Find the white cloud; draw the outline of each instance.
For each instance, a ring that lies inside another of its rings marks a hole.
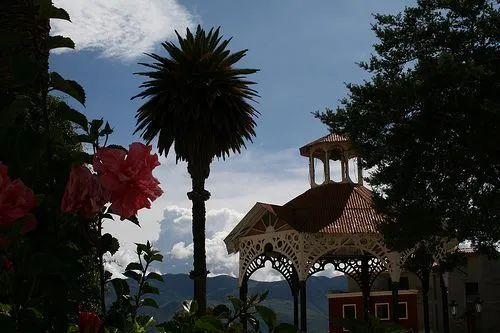
[[[192,263],[193,247],[191,231],[191,211],[187,209],[175,206],[169,206],[164,211],[164,218],[161,224],[161,229],[158,240],[155,242],[155,246],[161,250],[165,255],[164,262],[160,266],[161,271],[169,273],[187,273],[191,269]],[[228,209],[207,210],[206,219],[206,255],[207,265],[210,272],[215,275],[225,274],[233,276],[237,276],[238,265],[237,256],[232,255],[228,255],[223,240],[242,217],[241,213]]]
[[[191,257],[193,254],[193,247],[191,243],[189,246],[186,246],[184,242],[180,242],[175,244],[174,244],[170,252],[172,257],[176,259],[185,259]]]
[[[145,52],[150,52],[162,42],[174,36],[174,30],[184,33],[185,29],[194,25],[195,18],[181,5],[175,0],[143,0],[139,1],[129,0],[54,0],[54,4],[67,10],[73,22],[68,22],[61,20],[52,20],[52,34],[70,37],[75,42],[77,50],[92,50],[99,51],[103,57],[131,60],[140,56]]]

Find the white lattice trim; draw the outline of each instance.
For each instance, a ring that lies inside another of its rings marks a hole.
[[[318,260],[323,256],[330,253],[334,253],[342,249],[348,248],[368,252],[386,264],[386,255],[390,251],[384,244],[382,236],[379,234],[319,234],[303,233],[304,243],[304,250],[299,267],[298,272],[300,281],[306,279],[309,271]]]
[[[264,252],[264,249],[267,244],[271,244],[273,251],[277,252],[289,259],[297,272],[299,272],[300,262],[300,254],[303,250],[302,243],[302,238],[298,232],[293,230],[286,230],[288,231],[275,232],[259,235],[249,236],[240,238],[239,249],[239,285],[241,286],[246,271],[251,262],[258,256]]]

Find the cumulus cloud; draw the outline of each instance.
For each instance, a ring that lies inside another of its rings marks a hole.
[[[171,250],[170,253],[173,258],[178,259],[185,259],[191,257],[193,254],[193,247],[191,243],[189,246],[186,246],[184,242],[180,242],[173,245]]]
[[[161,42],[174,36],[174,29],[182,33],[186,28],[194,25],[195,18],[187,10],[175,0],[144,0],[140,1],[128,0],[54,0],[54,4],[67,10],[73,22],[58,20],[51,21],[53,35],[62,35],[72,38],[76,45],[76,50],[92,50],[100,52],[103,57],[131,60],[140,56],[145,52],[151,51]]]
[[[174,206],[169,206],[164,211],[164,218],[161,224],[161,229],[159,237],[155,244],[165,255],[164,262],[158,267],[162,272],[171,273],[186,273],[191,270],[192,264],[193,247],[191,229],[192,218],[190,209]],[[230,209],[215,209],[207,211],[206,218],[206,255],[208,270],[214,275],[227,274],[225,275],[237,276],[238,265],[237,256],[232,255],[228,255],[223,240],[242,217],[242,214]]]

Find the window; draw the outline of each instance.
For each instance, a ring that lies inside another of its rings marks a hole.
[[[348,319],[356,319],[356,304],[343,304],[342,307],[343,314],[343,318]]]
[[[389,303],[376,303],[375,306],[375,316],[381,320],[388,320],[390,319],[389,310]]]
[[[408,319],[408,306],[407,302],[399,302],[398,305],[398,315],[399,319]]]

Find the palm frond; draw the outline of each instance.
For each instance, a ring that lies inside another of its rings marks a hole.
[[[141,91],[131,99],[140,98],[146,100],[137,111],[135,133],[140,132],[143,139],[150,143],[156,139],[160,154],[167,154],[173,145],[177,159],[192,162],[197,159],[210,161],[214,158],[224,158],[233,153],[239,153],[255,135],[256,119],[260,113],[251,105],[259,95],[257,91],[251,87],[257,83],[247,79],[247,75],[257,73],[257,69],[237,68],[233,66],[247,54],[247,50],[238,51],[233,53],[227,49],[231,39],[224,39],[220,32],[220,27],[205,32],[199,25],[194,34],[187,28],[185,38],[176,31],[178,45],[168,41],[161,44],[167,53],[167,57],[152,53],[146,54],[153,63],[139,63],[150,71],[134,73],[146,79],[140,86]]]

